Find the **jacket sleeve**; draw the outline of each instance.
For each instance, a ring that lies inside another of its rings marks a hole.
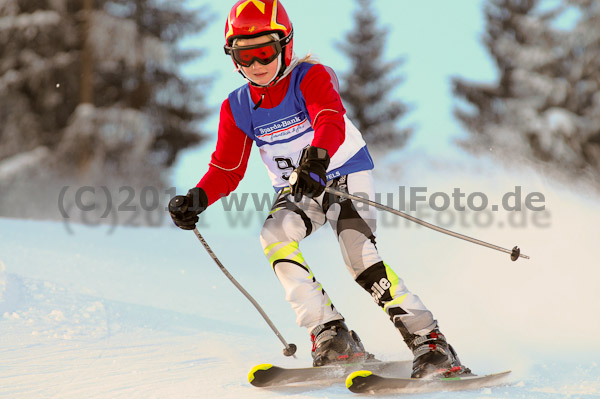
[[[339,88],[337,78],[332,70],[320,64],[317,64],[310,68],[306,74],[300,85],[300,89],[304,97],[315,134],[312,144],[314,146],[327,149],[329,156],[333,156],[345,139],[345,125],[344,116],[345,112],[339,93]]]
[[[252,145],[252,141],[242,130],[238,128],[235,122],[228,99],[223,102],[221,107],[216,149],[213,153],[209,165],[209,169],[197,185],[206,192],[210,204],[234,191],[245,174]]]

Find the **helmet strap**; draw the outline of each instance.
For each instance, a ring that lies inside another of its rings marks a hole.
[[[284,70],[285,66],[283,61],[282,63],[283,54],[283,50],[277,58],[278,65],[277,70],[277,71],[274,76],[270,79],[268,83],[263,86],[270,86],[272,82],[274,85],[282,73],[282,67]]]

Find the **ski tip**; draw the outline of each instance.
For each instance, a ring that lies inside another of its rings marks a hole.
[[[260,364],[252,368],[248,375],[248,382],[252,384],[256,377],[256,374],[261,372],[260,371],[268,370],[274,366],[271,364]]]
[[[346,382],[346,386],[349,390],[354,383],[355,378],[362,378],[367,377],[373,374],[371,371],[365,370],[360,370],[352,373],[347,377]]]

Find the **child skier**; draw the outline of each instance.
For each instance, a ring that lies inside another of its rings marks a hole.
[[[348,329],[341,314],[316,279],[299,249],[300,241],[328,222],[337,236],[345,264],[357,283],[364,288],[387,313],[414,355],[412,377],[419,378],[441,371],[459,373],[466,371],[441,332],[433,315],[381,258],[375,245],[376,209],[356,206],[351,200],[323,194],[326,186],[347,192],[367,193],[374,199],[373,163],[361,134],[346,116],[338,90],[338,82],[332,70],[306,57],[299,61],[293,52],[293,31],[291,22],[281,2],[274,0],[238,1],[231,9],[225,27],[225,50],[248,83],[229,94],[221,106],[217,145],[206,174],[185,196],[178,196],[180,203],[189,204],[186,208],[171,208],[170,213],[176,225],[185,230],[194,230],[200,213],[221,197],[230,194],[244,176],[252,142],[257,145],[278,196],[259,236],[265,254],[285,290],[286,297],[297,314],[297,324],[308,329],[313,343],[312,354],[314,366],[364,358],[366,353],[357,335]]]

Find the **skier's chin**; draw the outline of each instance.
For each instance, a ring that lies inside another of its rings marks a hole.
[[[262,74],[253,74],[251,78],[253,82],[259,85],[265,85],[269,83],[271,79],[267,72]]]

